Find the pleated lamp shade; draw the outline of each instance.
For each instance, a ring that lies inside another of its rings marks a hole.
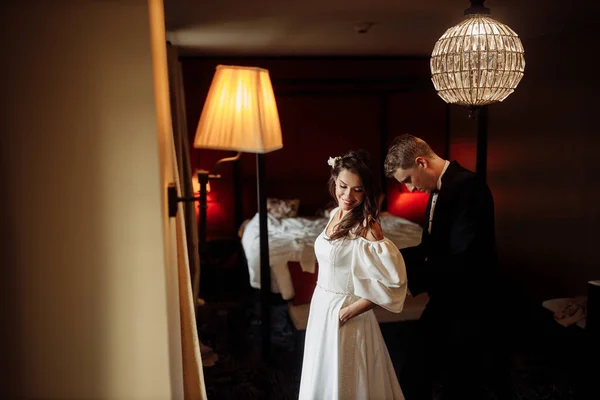
[[[525,63],[523,46],[517,34],[509,27],[496,21],[486,14],[469,14],[462,22],[446,31],[435,44],[430,61],[433,85],[441,98],[448,103],[473,106],[482,106],[502,101],[514,91],[524,74]]]
[[[219,65],[216,69],[201,115],[194,140],[194,147],[255,153],[267,153],[283,147],[280,123],[273,90],[268,71],[263,68]]]

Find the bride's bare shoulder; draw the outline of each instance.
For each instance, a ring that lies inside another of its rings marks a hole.
[[[371,228],[367,231],[364,238],[370,241],[378,241],[384,239],[383,231],[382,230],[380,225],[378,221],[375,221]]]

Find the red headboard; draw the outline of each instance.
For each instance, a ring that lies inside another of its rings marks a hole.
[[[429,198],[429,194],[420,192],[413,192],[411,193],[405,185],[391,180],[391,185],[387,191],[387,210],[390,214],[410,220],[423,226],[427,206]]]

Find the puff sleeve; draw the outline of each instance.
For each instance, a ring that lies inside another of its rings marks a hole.
[[[392,312],[398,313],[402,311],[407,292],[407,277],[404,260],[398,248],[387,238],[377,241],[370,241],[360,238],[356,241],[353,251],[351,271],[354,294],[358,296],[369,300]]]

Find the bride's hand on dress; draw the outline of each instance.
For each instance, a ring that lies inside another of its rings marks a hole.
[[[348,321],[353,318],[365,312],[374,308],[376,304],[364,298],[360,299],[349,305],[340,309],[339,315],[340,327]]]
[[[351,305],[350,305],[340,309],[339,314],[339,325],[340,327],[344,325],[344,324],[354,316],[351,309]]]

